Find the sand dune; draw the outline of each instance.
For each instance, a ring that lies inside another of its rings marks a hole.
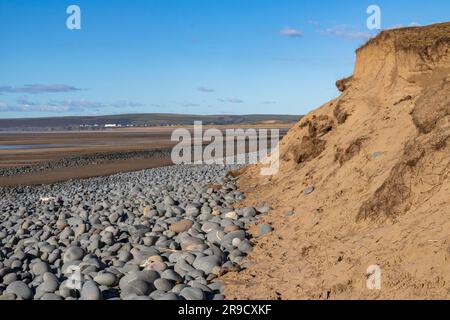
[[[293,127],[281,143],[281,171],[269,181],[258,175],[259,166],[248,167],[240,173],[240,187],[249,195],[246,204],[267,203],[275,209],[262,221],[274,226],[274,232],[257,240],[257,246],[248,261],[251,266],[242,273],[227,275],[224,280],[229,284],[226,290],[226,298],[279,299],[427,299],[450,298],[450,96],[450,23],[424,27],[408,28],[385,31],[357,51],[357,60],[353,76],[336,83],[343,94],[309,114]],[[381,290],[367,290],[367,268],[377,264],[381,269]]]

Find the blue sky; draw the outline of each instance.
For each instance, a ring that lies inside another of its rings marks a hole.
[[[411,0],[367,1],[237,0],[0,0],[0,118],[131,113],[247,114],[264,113],[304,114],[339,94],[334,85],[335,80],[351,74],[353,70],[355,49],[365,42],[372,32],[366,28],[366,8],[372,4],[380,5],[382,12],[382,28],[415,24],[423,25],[450,20],[450,2],[446,0],[425,1]],[[81,8],[81,30],[68,30],[66,26],[66,8],[73,3]]]

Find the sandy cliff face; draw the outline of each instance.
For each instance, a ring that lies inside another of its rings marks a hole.
[[[256,205],[267,202],[275,210],[265,217],[263,222],[273,225],[274,232],[262,238],[257,238],[257,246],[248,261],[252,265],[240,274],[230,274],[224,277],[228,284],[227,298],[295,299],[388,298],[450,298],[450,23],[430,26],[385,31],[357,51],[357,60],[353,76],[336,83],[343,94],[304,117],[280,143],[281,164],[279,173],[268,180],[259,175],[259,166],[249,167],[240,174],[240,186],[249,194],[247,204]],[[367,268],[371,265],[379,265],[382,272],[382,290],[368,290],[366,286]],[[308,194],[303,191],[312,185],[315,192]],[[285,214],[292,210],[296,213],[292,217]]]

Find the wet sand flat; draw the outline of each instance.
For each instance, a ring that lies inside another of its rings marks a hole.
[[[171,142],[171,134],[176,127],[154,127],[152,128],[131,128],[113,129],[101,131],[52,132],[0,133],[0,145],[6,147],[0,150],[0,169],[6,170],[10,168],[29,166],[37,166],[55,162],[69,158],[78,157],[85,157],[89,159],[93,155],[105,154],[103,161],[99,163],[94,159],[82,165],[73,165],[29,172],[25,171],[19,174],[0,176],[0,186],[8,186],[46,184],[64,181],[72,179],[111,175],[117,173],[166,166],[172,164],[169,156],[161,157],[143,156],[138,153],[154,150],[170,150],[177,142]],[[265,125],[214,126],[220,130],[231,129],[246,129],[250,128],[279,129],[283,134],[288,130],[289,125]],[[139,155],[129,155],[130,152],[137,152]],[[120,157],[114,156],[123,152],[124,156]],[[204,125],[203,130],[210,128]],[[192,126],[186,128],[192,130]],[[107,158],[111,155],[111,159]]]

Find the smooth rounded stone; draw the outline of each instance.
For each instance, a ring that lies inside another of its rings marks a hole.
[[[180,238],[180,243],[182,250],[191,251],[198,251],[200,252],[204,250],[208,247],[201,239],[183,234],[181,235],[184,236]]]
[[[306,195],[310,195],[311,194],[315,191],[315,187],[314,186],[310,186],[308,187],[304,190],[304,194]]]
[[[208,233],[212,231],[217,230],[221,227],[220,226],[218,223],[212,222],[206,222],[202,225],[201,229],[203,232]]]
[[[74,231],[68,227],[66,228],[59,234],[59,238],[63,240],[68,238],[74,236]]]
[[[212,210],[209,206],[202,206],[201,211],[200,209],[201,214],[209,214],[213,211]]]
[[[34,263],[32,266],[32,272],[36,275],[41,275],[45,273],[50,271],[50,267],[49,266],[46,262],[41,261]]]
[[[116,275],[112,273],[106,272],[100,272],[94,277],[94,281],[100,285],[109,287],[113,287],[118,284],[118,279]]]
[[[24,282],[20,281],[15,281],[7,286],[6,291],[8,293],[12,293],[16,295],[18,297],[24,300],[29,300],[33,298],[33,293],[32,291]]]
[[[257,212],[256,212],[255,208],[251,207],[246,207],[242,209],[242,215],[245,217],[252,217],[256,216]]]
[[[126,262],[130,261],[133,257],[131,253],[127,251],[120,251],[117,256],[117,258],[121,261]]]
[[[52,293],[45,293],[41,298],[40,300],[52,301],[63,300],[63,298],[59,295]]]
[[[43,253],[49,253],[49,254],[53,252],[57,247],[55,245],[51,245],[51,244],[46,243],[42,245],[39,248],[39,250]]]
[[[272,232],[273,230],[274,229],[270,226],[263,224],[259,226],[259,236],[262,237]]]
[[[183,276],[188,272],[195,270],[197,270],[184,260],[183,259],[179,259],[174,266],[174,270],[178,273]]]
[[[140,270],[140,268],[137,264],[130,262],[126,264],[125,264],[122,269],[124,273],[127,273],[136,272]]]
[[[295,212],[293,211],[288,211],[286,214],[287,217],[291,217],[295,215]]]
[[[63,258],[64,263],[72,261],[81,260],[85,254],[83,249],[77,246],[71,246],[66,249],[64,253]]]
[[[133,296],[135,297],[131,300],[138,301],[150,301],[153,299],[149,296]]]
[[[383,154],[380,152],[376,152],[372,153],[372,158],[378,158]]]
[[[82,288],[80,298],[82,300],[102,300],[103,298],[102,293],[95,282],[91,281],[86,281],[88,282],[85,282]]]
[[[73,301],[71,300],[79,300],[75,297],[69,296],[70,297],[66,297],[65,300],[69,301],[69,300]]]
[[[154,291],[154,286],[151,284],[147,282],[142,280],[137,279],[129,282],[128,282],[122,286],[120,286],[121,291],[121,295],[126,296],[132,294],[139,295],[137,296],[147,295],[151,292]]]
[[[196,280],[195,280],[190,283],[190,284],[192,288],[197,288],[201,289],[204,292],[212,292],[212,290],[205,284],[201,283]]]
[[[171,291],[172,292],[179,295],[180,293],[183,289],[189,287],[186,284],[182,283],[180,284],[178,284],[173,287]]]
[[[60,284],[58,292],[62,297],[66,299],[69,297],[75,297],[77,293],[76,292],[75,290],[69,287],[68,286],[69,282],[67,279]]]
[[[238,226],[234,224],[230,224],[226,226],[225,225],[224,232],[227,233],[228,233],[240,230],[239,226]]]
[[[246,238],[246,235],[245,231],[241,230],[237,230],[239,231],[234,231],[229,233],[224,236],[221,242],[227,244],[225,243],[231,244],[232,240],[236,238],[243,240]]]
[[[207,241],[211,243],[220,244],[224,238],[225,236],[225,232],[221,230],[215,230],[208,232],[206,236]]]
[[[266,214],[270,212],[272,210],[271,208],[267,206],[263,206],[263,207],[258,208],[257,211],[262,214]]]
[[[151,270],[145,270],[141,271],[137,271],[127,274],[119,280],[119,286],[121,289],[126,286],[127,286],[127,284],[135,280],[140,280],[146,282],[150,284],[153,284],[156,279],[160,278],[159,273],[155,271]]]
[[[187,252],[175,252],[169,255],[169,262],[174,263],[178,262],[178,260],[184,260],[189,263],[192,264],[196,257],[191,253]]]
[[[220,270],[221,259],[219,257],[215,256],[207,256],[203,257],[199,257],[194,261],[193,265],[195,269],[202,270],[205,274],[209,274],[213,273],[216,274],[221,271]]]
[[[197,217],[200,213],[199,209],[195,206],[191,205],[187,205],[185,209],[185,214],[188,216]]]
[[[0,278],[1,278],[8,274],[9,272],[9,270],[6,266],[5,268],[3,262],[0,262]]]
[[[158,297],[156,300],[174,301],[179,300],[178,296],[175,293],[168,293],[164,294]]]
[[[22,251],[17,251],[10,257],[11,261],[12,259],[22,261],[20,260],[24,260],[26,258],[26,254]]]
[[[71,261],[64,263],[61,267],[61,272],[65,275],[73,273],[74,270],[78,268],[78,267],[81,262],[80,260],[74,260],[76,261]]]
[[[135,262],[140,265],[143,262],[149,257],[151,256],[158,255],[158,253],[155,248],[149,247],[144,247],[140,249],[134,248],[131,251],[131,253]]]
[[[168,269],[161,273],[161,278],[173,281],[177,283],[182,283],[183,281],[183,277],[182,277],[177,273],[173,270],[172,269]]]
[[[50,272],[47,272],[43,274],[43,282],[37,287],[36,291],[42,292],[45,293],[51,293],[55,292],[58,288],[59,286],[59,282],[57,278],[54,274]]]
[[[235,211],[230,211],[232,212],[229,212],[225,214],[225,218],[227,218],[233,220],[238,220],[239,216],[238,215]]]
[[[11,262],[11,269],[21,269],[23,264],[22,261],[18,260],[15,260]]]
[[[189,220],[185,219],[174,223],[169,227],[171,231],[175,232],[176,233],[181,233],[189,230],[194,224],[195,223],[191,220]]]
[[[241,242],[242,241],[238,238],[234,238],[232,241],[232,243],[231,243],[234,247],[238,247],[238,246]]]
[[[153,284],[157,290],[166,291],[164,292],[170,291],[173,287],[174,285],[172,281],[167,279],[161,278],[157,279],[156,279]]]
[[[184,213],[184,209],[180,208],[182,207],[176,206],[172,206],[171,208],[174,214],[175,213],[177,215],[182,215]]]
[[[180,296],[184,298],[186,300],[205,300],[205,296],[204,292],[201,289],[197,288],[187,287],[183,289],[182,289],[180,293]]]
[[[1,295],[0,296],[0,301],[13,301],[17,299],[17,297],[14,293],[10,293],[6,292]]]
[[[225,288],[225,285],[221,282],[214,282],[209,284],[208,283],[208,287],[213,291],[217,292],[222,293]]]
[[[163,262],[159,261],[154,261],[156,262],[152,262],[145,265],[144,270],[150,270],[159,271],[161,272],[167,269],[167,265]]]
[[[194,269],[190,271],[186,274],[186,277],[190,277],[194,279],[201,278],[205,276],[205,272],[201,270],[197,269]]]
[[[47,261],[52,264],[56,262],[60,257],[60,254],[58,253],[52,252],[48,257]]]
[[[249,254],[253,249],[253,247],[250,241],[246,240],[242,240],[237,247],[240,251],[246,254]]]
[[[213,300],[217,300],[221,301],[226,299],[225,298],[224,295],[220,294],[215,294],[212,299]]]
[[[150,293],[149,297],[153,300],[158,300],[160,297],[165,295],[167,293],[164,291],[160,290],[156,290],[151,293]]]
[[[156,242],[158,240],[157,237],[155,237],[149,236],[151,237],[146,237],[142,238],[142,240],[145,246],[153,246]]]
[[[164,204],[170,206],[175,205],[175,202],[173,198],[169,196],[165,196],[164,199]]]
[[[61,231],[65,229],[68,225],[67,220],[63,219],[62,220],[58,220],[55,225],[57,229]]]
[[[229,260],[233,261],[235,257],[243,255],[242,254],[242,252],[240,250],[236,249],[234,250],[228,255],[229,259]]]
[[[18,280],[18,277],[16,273],[8,273],[10,274],[6,274],[3,278],[3,283],[6,285],[8,285]]]

